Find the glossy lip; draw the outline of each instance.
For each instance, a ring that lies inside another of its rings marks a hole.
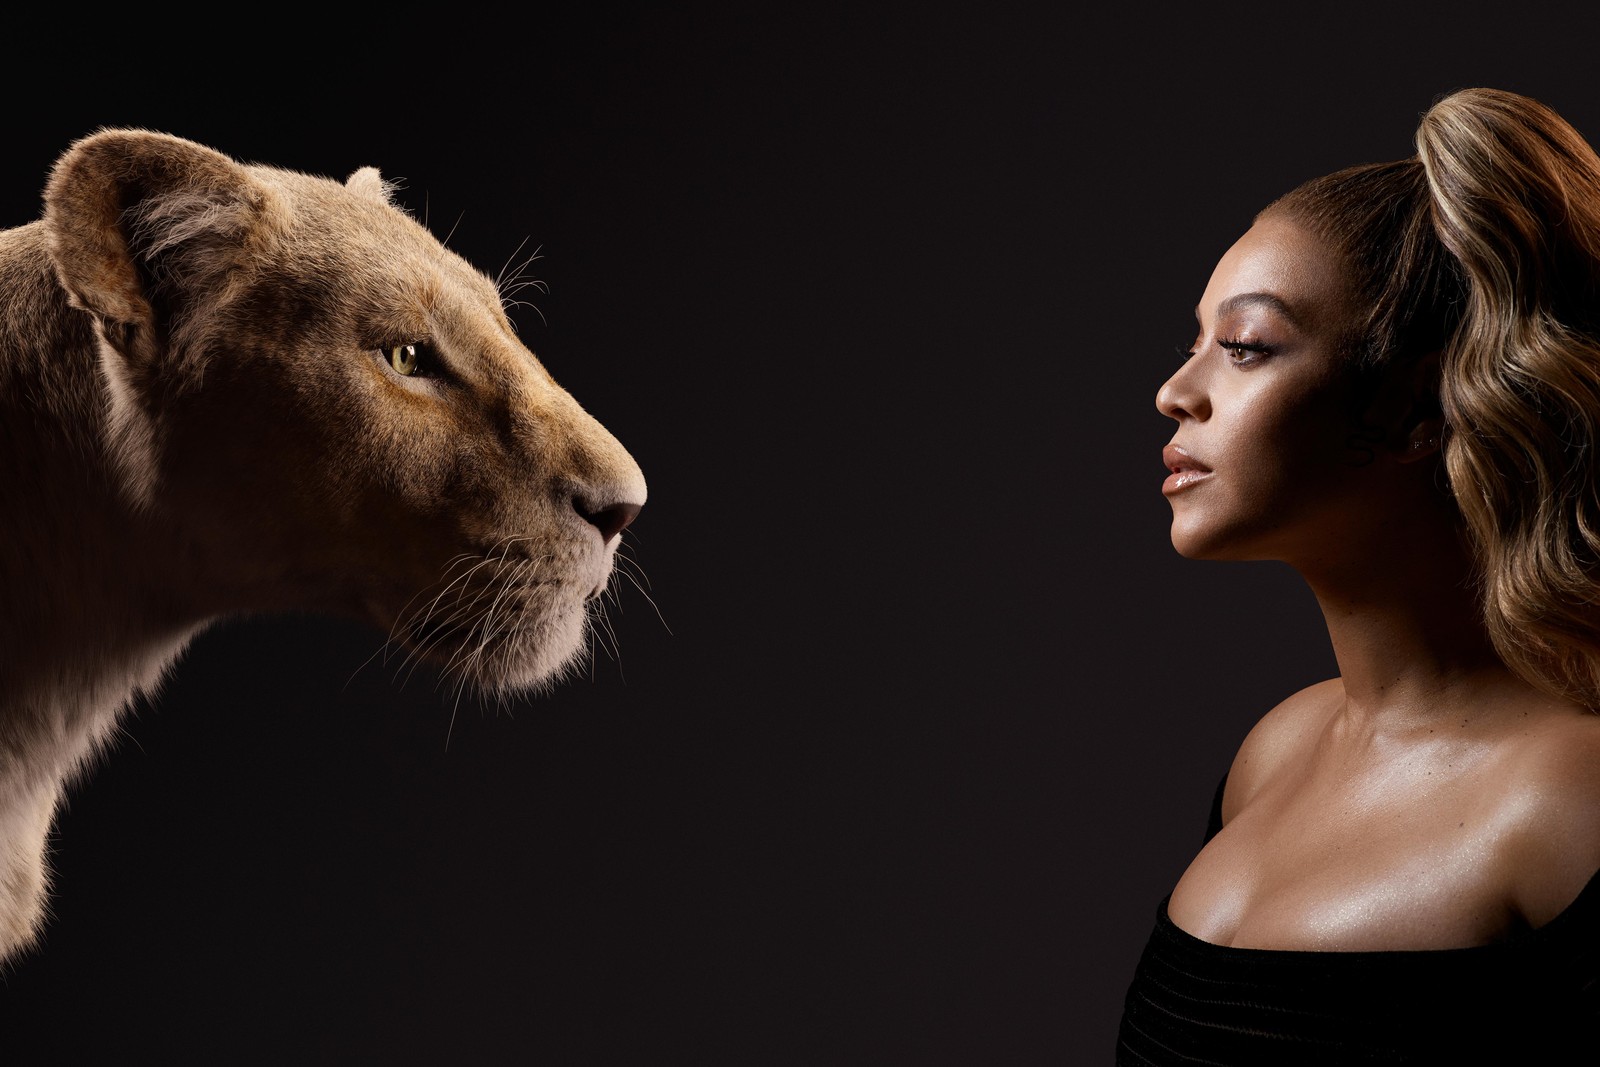
[[[1213,472],[1210,468],[1193,457],[1189,452],[1173,442],[1163,449],[1163,462],[1172,473],[1163,481],[1162,492],[1166,495],[1171,495],[1193,486],[1210,477]]]

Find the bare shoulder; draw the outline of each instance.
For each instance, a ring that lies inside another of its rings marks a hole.
[[[1541,926],[1566,909],[1600,869],[1600,715],[1576,710],[1569,713],[1540,716],[1509,746],[1504,764],[1502,821],[1504,831],[1502,857],[1506,865],[1514,907],[1533,927]]]
[[[1281,702],[1264,715],[1246,736],[1230,768],[1223,803],[1224,824],[1247,804],[1250,798],[1286,764],[1291,763],[1315,738],[1344,698],[1344,688],[1341,679],[1333,678],[1304,688]]]

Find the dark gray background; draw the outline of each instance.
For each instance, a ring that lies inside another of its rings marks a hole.
[[[1530,92],[1600,135],[1595,18],[1552,7],[1386,4],[1297,9],[1281,3],[1065,14],[1058,5],[876,8],[691,5],[624,15],[531,4],[504,18],[394,4],[337,27],[322,9],[237,9],[225,23],[182,26],[38,14],[8,24],[0,226],[33,219],[46,170],[72,139],[108,124],[180,133],[242,158],[340,177],[368,163],[405,182],[401,200],[490,274],[530,242],[550,292],[517,323],[555,376],[628,445],[648,475],[652,498],[627,538],[652,598],[623,583],[613,616],[620,655],[508,714],[463,705],[446,750],[451,707],[422,672],[403,685],[365,661],[382,635],[312,617],[228,621],[205,634],[63,811],[54,848],[59,887],[44,946],[0,978],[0,1054],[7,1063],[1109,1064],[1122,995],[1158,903],[1193,854],[1215,782],[1251,722],[1285,694],[1334,671],[1318,613],[1295,575],[1273,564],[1192,564],[1170,551],[1159,455],[1171,425],[1152,408],[1213,263],[1265,202],[1302,179],[1351,163],[1408,155],[1415,121],[1436,94],[1470,84]]]

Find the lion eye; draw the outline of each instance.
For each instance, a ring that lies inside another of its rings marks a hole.
[[[394,370],[402,375],[409,376],[416,371],[418,364],[417,346],[413,344],[403,344],[390,347],[387,351],[387,357]]]

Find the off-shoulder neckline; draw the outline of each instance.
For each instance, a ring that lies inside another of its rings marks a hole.
[[[1478,945],[1431,949],[1354,950],[1319,950],[1246,947],[1222,945],[1202,939],[1184,929],[1171,920],[1168,910],[1171,894],[1162,899],[1158,908],[1157,925],[1171,936],[1198,951],[1241,958],[1272,958],[1284,960],[1299,958],[1322,961],[1337,958],[1362,959],[1393,959],[1397,957],[1444,957],[1467,954],[1489,954],[1517,949],[1545,940],[1578,921],[1585,911],[1594,911],[1600,918],[1600,871],[1596,871],[1572,902],[1550,921],[1530,930],[1520,932],[1505,940]]]

